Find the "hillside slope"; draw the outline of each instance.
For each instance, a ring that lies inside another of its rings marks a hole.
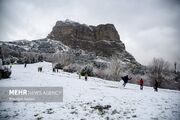
[[[60,71],[59,73],[52,73],[51,63],[42,62],[40,63],[32,64],[28,64],[26,69],[23,65],[12,65],[12,76],[8,79],[0,80],[0,87],[17,86],[40,86],[44,87],[51,86],[62,86],[64,90],[63,102],[51,103],[24,103],[18,102],[8,103],[0,102],[0,119],[3,120],[23,120],[21,119],[28,120],[36,119],[49,120],[49,119],[56,120],[115,120],[124,119],[137,120],[180,120],[180,92],[172,90],[159,89],[159,92],[154,92],[152,87],[144,87],[144,91],[140,91],[138,85],[128,84],[126,88],[122,88],[121,82],[115,82],[103,80],[98,78],[90,77],[89,76],[88,81],[84,81],[84,78],[79,79],[77,74],[72,74]],[[97,105],[110,105],[111,107],[103,111],[98,110],[91,108]],[[37,70],[37,66],[43,66],[43,72],[39,73]]]

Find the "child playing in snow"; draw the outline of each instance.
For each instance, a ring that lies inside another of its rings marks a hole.
[[[140,86],[140,90],[144,90],[143,89],[144,80],[141,78],[139,82]]]

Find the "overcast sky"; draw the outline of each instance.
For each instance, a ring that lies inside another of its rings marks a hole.
[[[180,64],[180,22],[180,2],[177,0],[0,0],[0,41],[9,41],[21,39],[26,39],[30,40],[34,39],[45,38],[52,29],[55,24],[57,20],[62,20],[69,19],[83,23],[91,25],[95,25],[107,23],[111,23],[114,24],[120,35],[122,42],[125,43],[126,48],[136,59],[139,62],[146,65],[150,63],[154,57],[160,57],[172,63],[176,60]]]

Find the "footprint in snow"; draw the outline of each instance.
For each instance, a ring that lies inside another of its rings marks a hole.
[[[52,108],[48,108],[50,109],[45,109],[47,110],[42,112],[48,114],[53,114],[54,112]]]
[[[42,120],[43,118],[44,117],[40,117],[36,118],[36,120]]]
[[[40,114],[34,114],[35,118],[36,117]]]

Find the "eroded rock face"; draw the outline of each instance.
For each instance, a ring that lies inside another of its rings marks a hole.
[[[97,26],[90,26],[67,20],[65,21],[57,21],[56,24],[51,32],[47,37],[47,38],[60,41],[64,44],[74,49],[80,49],[85,50],[89,52],[93,52],[97,55],[99,56],[110,57],[115,54],[120,54],[120,53],[124,54],[128,53],[125,50],[125,45],[121,42],[120,37],[116,29],[113,24],[101,24]],[[132,59],[134,59],[133,55],[132,57],[131,55]]]

